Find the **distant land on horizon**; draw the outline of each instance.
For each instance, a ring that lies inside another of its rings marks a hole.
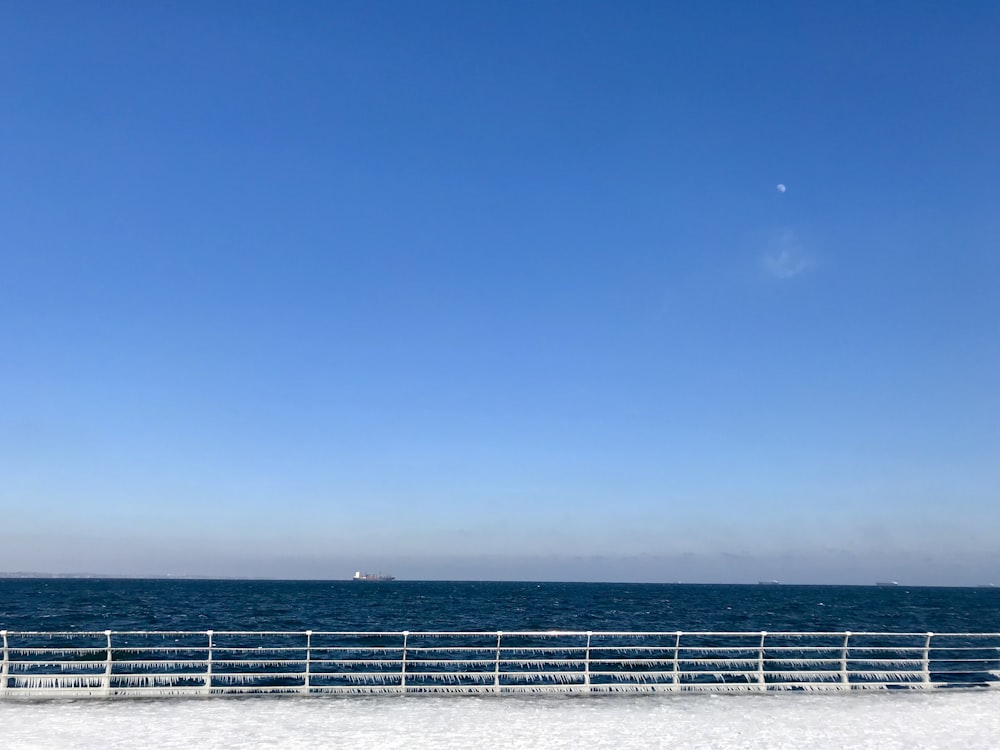
[[[580,583],[636,585],[745,586],[805,586],[828,587],[855,586],[889,588],[997,588],[994,583],[967,585],[925,584],[896,582],[846,583],[783,583],[779,581],[740,582],[726,581],[587,581],[476,579],[397,579],[391,582],[378,581],[373,583],[413,583],[424,582],[447,583],[537,583],[541,584]],[[31,571],[0,571],[0,579],[82,579],[105,580],[195,580],[218,581],[352,581],[348,575],[342,578],[296,578],[257,576],[230,576],[191,574],[160,574],[156,575],[142,574],[58,573]]]

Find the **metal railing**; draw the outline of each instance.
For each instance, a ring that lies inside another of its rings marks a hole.
[[[1000,633],[692,632],[489,631],[485,632],[271,632],[211,631],[178,631],[29,632],[1,631],[0,698],[45,697],[204,695],[260,693],[515,693],[530,692],[787,691],[962,688],[1000,687]]]

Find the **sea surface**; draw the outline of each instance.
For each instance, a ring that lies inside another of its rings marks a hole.
[[[511,630],[760,631],[1000,632],[1000,588],[942,588],[920,587],[468,582],[392,582],[135,579],[9,579],[0,579],[0,630],[326,630],[330,631]]]
[[[838,747],[911,750],[915,748],[990,750],[1000,747],[1000,690],[815,694],[568,696],[318,696],[166,699],[0,700],[0,747],[9,750],[168,748],[421,748],[616,748],[808,749]],[[1000,590],[963,588],[424,582],[129,580],[93,579],[0,579],[0,630],[196,629],[313,630],[810,630],[1000,632]]]

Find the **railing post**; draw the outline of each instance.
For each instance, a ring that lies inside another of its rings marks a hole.
[[[844,639],[841,652],[840,669],[840,683],[844,685],[849,685],[848,658],[849,641],[851,634],[849,630],[844,633]]]
[[[590,692],[591,677],[590,670],[590,655],[592,631],[587,631],[587,640],[585,656],[585,663],[584,684],[586,687],[587,692]]]
[[[106,637],[106,652],[105,669],[102,684],[102,688],[105,695],[110,695],[111,683],[112,659],[111,630],[105,630],[104,633]]]
[[[758,654],[757,683],[762,686],[765,685],[764,664],[764,647],[767,631],[761,631],[760,636],[760,642]]]
[[[307,641],[306,646],[305,672],[304,677],[304,688],[303,692],[309,693],[310,689],[311,645],[311,641],[312,631],[307,629],[306,634]]]
[[[497,631],[497,639],[496,654],[493,686],[495,692],[499,692],[499,678],[500,668],[501,646],[502,631]]]
[[[5,693],[8,687],[9,661],[8,631],[5,629],[0,632],[2,639],[2,666],[0,666],[0,692]]]
[[[922,673],[921,671],[922,682],[927,686],[931,686],[929,656],[931,640],[934,634],[931,632],[927,632],[926,635],[924,647],[922,653]]]
[[[204,688],[204,693],[210,693],[212,684],[212,670],[213,648],[213,640],[214,630],[207,630],[206,633],[208,640],[208,647]]]
[[[403,693],[405,693],[406,689],[406,665],[407,647],[409,631],[403,631],[403,645],[401,665],[401,681],[400,685]]]
[[[679,647],[682,631],[677,631],[675,640],[672,679],[672,684],[675,690],[679,688],[680,681],[679,666]]]

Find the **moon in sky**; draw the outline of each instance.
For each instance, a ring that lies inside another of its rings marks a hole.
[[[775,187],[779,192],[784,193],[786,190],[786,186],[783,184],[779,184]]]

